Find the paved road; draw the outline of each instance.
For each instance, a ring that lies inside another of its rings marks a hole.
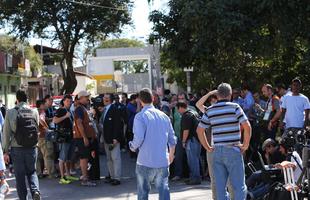
[[[58,180],[54,179],[44,179],[40,180],[40,187],[42,195],[42,199],[51,200],[63,200],[61,199],[71,200],[84,199],[82,200],[91,199],[97,200],[101,199],[105,199],[132,200],[137,199],[136,192],[136,181],[134,172],[135,166],[135,161],[129,158],[126,153],[122,155],[123,161],[123,173],[122,184],[119,186],[111,186],[100,181],[97,187],[92,188],[84,187],[80,186],[78,182],[73,183],[69,185],[59,185]],[[202,199],[211,200],[211,191],[208,182],[204,182],[202,185],[196,186],[188,186],[181,182],[177,182],[175,183],[171,183],[171,199],[175,200],[195,200]],[[12,200],[17,198],[16,189],[12,187],[15,186],[14,177],[10,177],[9,183],[11,186],[11,191],[6,199]],[[103,177],[107,173],[105,161],[105,157],[103,155],[101,158],[101,173]],[[159,199],[155,189],[152,189],[150,200]]]

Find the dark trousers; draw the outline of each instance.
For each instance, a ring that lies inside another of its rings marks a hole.
[[[39,183],[38,178],[36,172],[36,164],[37,156],[38,152],[36,147],[32,148],[18,147],[12,147],[11,150],[11,155],[13,164],[14,172],[15,170],[16,184],[17,192],[20,200],[26,200],[27,198],[27,189],[26,182],[25,178],[27,178],[28,184],[30,188],[30,189],[32,196],[35,191],[39,192]]]

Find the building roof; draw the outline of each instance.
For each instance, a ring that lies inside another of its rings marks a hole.
[[[82,72],[76,71],[74,71],[75,74],[80,76],[84,76],[90,78],[91,79],[95,79],[90,75]]]

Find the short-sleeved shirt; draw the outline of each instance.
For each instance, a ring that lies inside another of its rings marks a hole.
[[[222,100],[211,106],[207,108],[198,126],[206,129],[211,128],[212,138],[212,145],[223,146],[240,144],[241,136],[240,124],[248,120],[243,110],[238,104],[234,103],[224,100]]]
[[[306,110],[310,109],[310,106],[309,99],[305,96],[301,94],[297,96],[295,96],[292,94],[288,94],[284,96],[283,95],[281,107],[285,109],[286,109],[285,120],[286,124],[286,128],[301,128],[304,126],[305,116],[305,110]]]
[[[57,127],[62,128],[69,130],[72,130],[73,128],[73,116],[70,110],[68,110],[65,108],[59,108],[56,112],[55,117],[59,118],[64,116],[69,112],[71,113],[71,117],[69,118],[64,119],[64,120],[57,124]]]
[[[183,131],[185,130],[189,130],[189,135],[188,139],[192,139],[190,138],[195,137],[197,139],[198,139],[196,131],[199,121],[199,120],[198,116],[194,115],[196,114],[189,110],[182,115],[181,122],[181,128],[182,132],[181,133],[181,137],[183,137]]]

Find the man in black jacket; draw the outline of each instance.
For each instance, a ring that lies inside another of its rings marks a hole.
[[[110,94],[105,94],[103,100],[105,105],[100,121],[101,127],[103,128],[104,144],[105,149],[107,156],[107,162],[109,173],[111,177],[111,181],[110,181],[112,185],[119,185],[121,176],[121,161],[120,142],[122,137],[121,132],[121,123],[120,119],[121,117],[118,109],[112,104],[113,100],[113,96]]]

